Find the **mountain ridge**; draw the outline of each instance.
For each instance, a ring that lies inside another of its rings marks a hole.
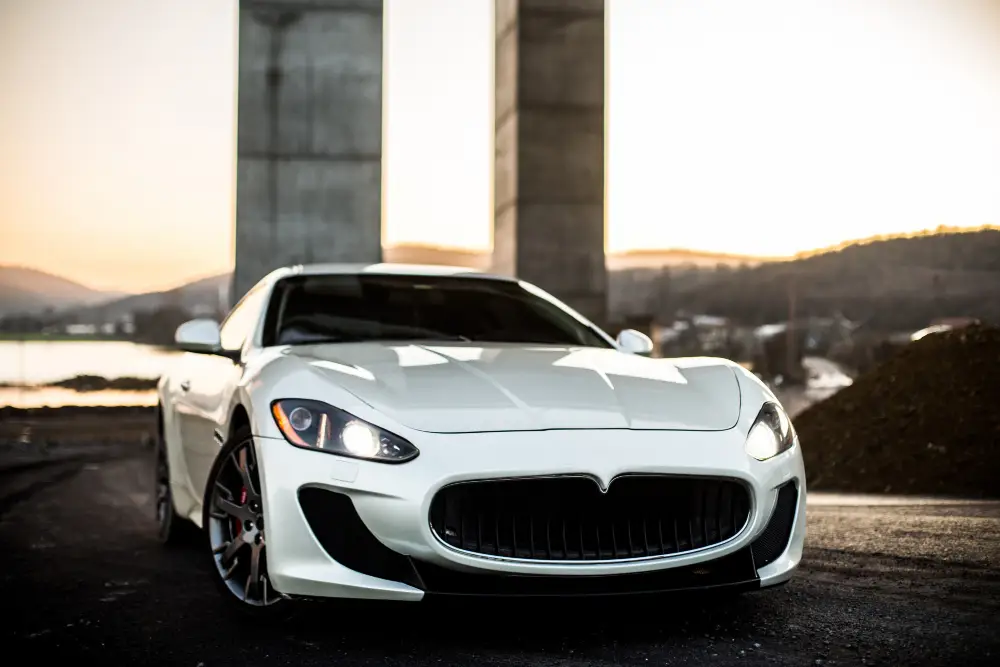
[[[845,312],[850,316],[906,327],[935,310],[938,316],[971,314],[993,318],[995,310],[982,300],[1000,298],[1000,258],[1000,232],[1000,228],[989,225],[974,229],[943,227],[913,234],[872,237],[790,257],[760,257],[682,249],[648,249],[609,253],[609,300],[612,311],[619,315],[636,316],[651,313],[670,318],[676,310],[717,314],[745,321],[777,321],[787,314],[789,284],[794,282],[799,293],[799,313]],[[220,313],[225,309],[231,272],[205,277],[168,290],[124,296],[97,291],[51,274],[27,269],[34,276],[42,275],[77,286],[82,300],[74,307],[61,300],[61,320],[100,324],[135,312],[174,307],[194,313]],[[384,247],[386,262],[454,265],[489,271],[490,253],[484,250],[453,248],[412,243]],[[891,317],[894,304],[903,305],[912,312],[909,317]]]
[[[111,301],[124,296],[123,292],[100,290],[61,276],[22,265],[0,265],[0,315],[5,313],[36,314],[47,311]]]

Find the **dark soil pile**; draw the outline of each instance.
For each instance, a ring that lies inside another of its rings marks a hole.
[[[830,398],[808,408],[795,419],[805,461],[808,487],[812,490],[987,497],[1000,497],[1000,327],[975,326],[928,336],[910,344]]]

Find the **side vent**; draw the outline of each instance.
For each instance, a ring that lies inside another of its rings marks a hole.
[[[299,503],[308,524],[317,540],[330,557],[346,567],[360,573],[392,581],[398,581],[419,588],[423,588],[408,558],[386,547],[369,531],[358,514],[351,499],[347,495],[317,488],[301,488],[298,493]]]
[[[787,547],[794,524],[798,497],[798,491],[795,481],[790,481],[779,487],[777,501],[772,515],[765,529],[751,546],[755,564],[758,569],[772,563],[780,557]]]

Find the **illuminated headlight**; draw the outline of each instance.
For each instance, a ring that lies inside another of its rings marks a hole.
[[[349,457],[391,463],[401,463],[415,458],[419,453],[416,447],[402,438],[372,425],[345,412],[320,401],[296,399],[285,399],[272,402],[271,408],[276,424],[287,441],[296,446]]]
[[[769,459],[791,448],[794,444],[796,436],[790,421],[782,408],[775,403],[769,402],[764,404],[757,416],[754,423],[749,432],[745,446],[747,454],[756,459],[762,461]]]

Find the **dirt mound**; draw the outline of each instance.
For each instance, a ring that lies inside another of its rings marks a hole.
[[[881,493],[951,495],[975,497],[1000,497],[1000,327],[975,326],[928,336],[914,342],[830,398],[806,409],[795,420],[805,461],[809,489]]]

